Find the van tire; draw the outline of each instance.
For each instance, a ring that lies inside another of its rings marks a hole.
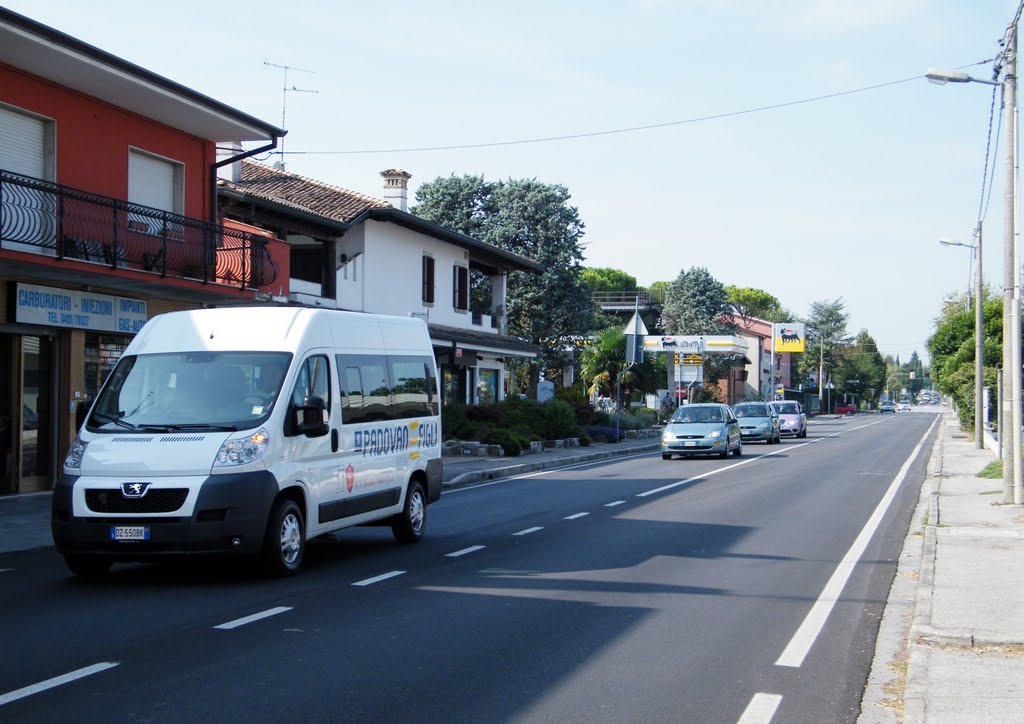
[[[108,572],[112,565],[112,561],[105,558],[94,556],[87,556],[71,554],[65,554],[64,558],[66,564],[69,569],[75,576],[88,580],[96,580],[101,578]]]
[[[275,503],[269,519],[263,546],[262,557],[263,568],[268,575],[278,577],[291,576],[298,572],[303,560],[306,542],[303,517],[299,506],[293,501],[287,498],[281,498]]]
[[[425,534],[427,518],[427,503],[422,484],[418,480],[413,480],[409,483],[404,507],[402,512],[393,518],[392,531],[395,538],[399,543],[406,544],[418,543]]]

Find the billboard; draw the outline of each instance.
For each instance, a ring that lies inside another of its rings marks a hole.
[[[797,353],[805,352],[806,346],[806,333],[804,323],[773,323],[774,351],[778,353],[792,352]]]

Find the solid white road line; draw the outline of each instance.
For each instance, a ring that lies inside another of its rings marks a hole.
[[[573,520],[581,518],[590,514],[587,512],[580,512],[566,517],[565,516],[564,520]]]
[[[215,629],[222,630],[229,630],[285,612],[292,610],[292,607],[276,607],[271,609],[212,627]]]
[[[0,695],[0,706],[4,705],[49,689],[57,687],[118,666],[119,662],[102,662],[73,671],[5,694]]]
[[[795,445],[790,445],[778,450],[768,453],[746,458],[739,462],[709,471],[693,477],[671,483],[660,487],[637,494],[637,497],[646,497],[687,484],[691,482],[713,476],[738,467],[755,462],[757,460],[790,451],[809,444],[809,442]]]
[[[521,536],[530,534],[538,531],[543,530],[543,527],[532,527],[527,529],[522,530],[513,534],[515,536]]]
[[[9,572],[14,570],[15,569],[9,568],[0,568],[0,573]]]
[[[406,571],[396,570],[351,584],[354,586],[367,586],[405,574]]]
[[[617,500],[604,505],[606,506],[604,507],[614,507],[625,504],[626,500]]]
[[[459,557],[481,550],[486,547],[482,545],[477,545],[469,547],[447,554],[446,553],[446,557]]]
[[[882,520],[913,463],[920,453],[927,439],[939,421],[937,417],[900,469],[853,544],[839,564],[820,595],[776,663],[777,666],[800,667],[834,607],[855,567]]]
[[[738,721],[738,724],[766,724],[771,721],[778,707],[782,700],[782,696],[778,695],[762,693],[756,693],[752,699]]]

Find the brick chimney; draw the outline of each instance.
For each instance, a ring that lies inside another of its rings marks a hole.
[[[408,211],[408,180],[413,176],[409,173],[400,169],[388,169],[381,172],[381,176],[385,178],[384,187],[383,199],[389,203],[394,207],[402,211]]]

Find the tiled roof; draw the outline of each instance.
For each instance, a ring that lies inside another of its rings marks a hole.
[[[388,202],[316,180],[247,160],[242,160],[241,181],[235,182],[219,179],[219,185],[282,204],[339,222],[348,223],[367,210],[375,208],[392,208]]]

